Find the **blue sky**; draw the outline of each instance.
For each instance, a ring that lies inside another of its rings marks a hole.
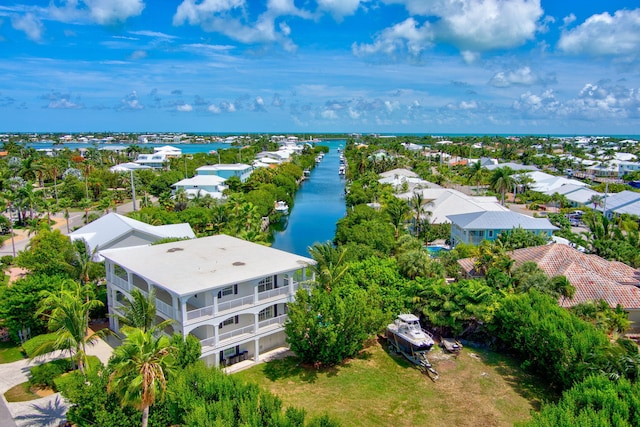
[[[71,0],[18,1],[4,0],[0,6],[0,132],[178,131],[191,132],[344,132],[523,134],[640,134],[640,10],[636,1],[554,0]]]

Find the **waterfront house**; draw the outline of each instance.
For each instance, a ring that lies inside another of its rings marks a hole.
[[[407,200],[413,199],[415,193],[419,192],[422,196],[424,203],[424,213],[423,218],[428,219],[431,224],[440,224],[452,222],[448,218],[449,215],[453,215],[486,211],[508,211],[508,209],[499,203],[496,197],[492,196],[470,196],[456,190],[444,188],[424,188],[415,190],[413,193],[406,193],[398,195],[398,197]]]
[[[178,158],[182,156],[182,150],[178,148],[167,145],[160,147],[154,147],[154,154],[139,154],[135,161],[138,164],[149,166],[155,169],[161,169],[167,166],[171,158]]]
[[[629,314],[629,319],[633,322],[632,328],[637,330],[640,323],[640,271],[618,261],[608,261],[594,254],[587,254],[567,245],[555,243],[554,244],[518,249],[508,253],[514,261],[514,268],[528,261],[535,262],[545,273],[549,278],[564,275],[575,289],[575,294],[571,299],[560,297],[558,302],[561,306],[570,307],[583,302],[605,300],[612,308],[621,305]],[[472,257],[457,261],[467,277],[474,277],[480,275],[475,269],[475,261]]]
[[[149,245],[161,239],[168,238],[186,238],[191,239],[195,238],[195,234],[188,223],[155,226],[112,212],[70,233],[69,237],[72,241],[83,239],[86,243],[91,253],[97,250],[102,250],[145,245]],[[99,253],[94,253],[94,261],[101,261],[102,259]]]
[[[210,175],[198,174],[191,178],[184,179],[176,183],[172,184],[173,194],[179,189],[183,189],[187,195],[188,199],[192,199],[198,197],[210,196],[216,199],[223,199],[223,191],[228,187],[224,184],[226,179],[216,175]]]
[[[120,326],[116,316],[125,298],[130,298],[131,290],[138,289],[147,295],[152,288],[155,292],[158,320],[172,319],[176,322],[166,331],[194,335],[201,341],[203,359],[210,365],[228,365],[246,359],[257,361],[264,352],[286,345],[284,326],[287,311],[286,304],[292,301],[299,286],[314,277],[309,267],[316,262],[311,259],[225,235],[217,235],[203,238],[151,246],[104,251],[108,296],[111,329],[118,333]]]
[[[543,234],[551,237],[554,230],[558,230],[558,227],[553,226],[547,218],[535,218],[510,211],[484,211],[453,215],[446,216],[451,222],[451,245],[454,246],[460,243],[466,243],[474,245],[478,245],[484,240],[495,241],[500,234],[509,232],[515,228],[521,228],[539,235]]]
[[[251,165],[239,163],[233,164],[219,164],[202,166],[196,169],[197,175],[215,175],[225,179],[227,179],[234,176],[239,178],[243,184],[248,179],[254,169]]]

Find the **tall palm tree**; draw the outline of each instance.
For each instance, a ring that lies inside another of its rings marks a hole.
[[[124,327],[123,332],[126,337],[122,345],[116,348],[109,365],[112,369],[108,384],[108,391],[116,393],[120,398],[123,406],[131,406],[142,411],[142,427],[147,427],[150,407],[159,399],[163,398],[167,383],[167,376],[175,362],[174,355],[177,349],[171,345],[169,337],[164,335],[155,336],[152,331],[145,332],[137,328]]]
[[[476,194],[480,193],[479,192],[479,187],[480,183],[484,178],[484,168],[479,160],[470,165],[469,176],[470,180],[474,182],[476,186]]]
[[[491,189],[501,194],[501,204],[504,205],[505,195],[507,191],[513,187],[514,183],[514,179],[512,175],[513,172],[511,168],[505,166],[505,167],[495,169],[492,174],[490,178],[490,185]]]
[[[331,292],[333,285],[339,281],[348,270],[348,265],[346,262],[346,254],[347,252],[345,247],[336,247],[330,242],[317,243],[308,248],[309,254],[317,263],[311,267],[316,277],[316,282],[320,284],[327,292]]]
[[[48,318],[48,329],[57,333],[54,341],[43,344],[36,352],[39,356],[56,349],[67,349],[74,354],[79,370],[84,374],[87,363],[86,346],[93,343],[107,331],[102,330],[88,334],[89,315],[90,311],[104,304],[100,301],[94,298],[90,287],[81,285],[76,281],[69,279],[64,282],[61,290],[53,292],[45,290],[36,315]]]
[[[154,326],[156,314],[155,293],[152,287],[148,295],[146,295],[138,289],[133,289],[131,293],[132,299],[128,299],[119,311],[123,314],[117,316],[121,325],[139,329],[146,333],[147,331],[157,332],[162,330],[174,321],[169,319]]]
[[[409,205],[403,200],[394,197],[386,204],[385,211],[389,217],[391,222],[394,227],[395,233],[395,238],[397,241],[399,234],[400,228],[404,223],[410,211]]]
[[[414,212],[414,227],[416,236],[420,236],[420,231],[421,217],[425,212],[423,204],[424,204],[424,200],[422,192],[418,191],[419,192],[415,192],[410,202],[411,207]]]

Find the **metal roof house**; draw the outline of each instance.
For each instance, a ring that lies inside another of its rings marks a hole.
[[[202,166],[196,169],[197,175],[215,175],[227,179],[234,176],[238,177],[242,183],[246,181],[254,170],[253,166],[240,163],[236,163],[232,164],[218,164]]]
[[[452,222],[451,231],[451,245],[454,246],[460,243],[466,243],[474,245],[478,245],[484,240],[495,241],[501,233],[508,232],[515,228],[521,228],[525,230],[533,232],[538,235],[544,234],[550,237],[554,230],[558,230],[558,227],[553,226],[547,218],[535,218],[510,211],[485,211],[481,212],[477,212],[454,215],[448,215],[447,218]]]
[[[451,222],[449,216],[454,215],[487,211],[501,211],[505,212],[509,210],[500,204],[495,196],[469,196],[459,191],[445,188],[428,188],[424,189],[415,190],[416,192],[420,191],[425,202],[424,207],[425,211],[424,218],[428,219],[432,224],[441,224]],[[407,200],[413,198],[413,193],[398,194],[398,197]]]
[[[259,360],[260,354],[285,345],[284,323],[286,319],[286,304],[292,301],[300,284],[314,277],[308,267],[316,262],[311,259],[225,235],[217,235],[203,238],[151,246],[103,251],[106,267],[109,313],[117,314],[125,298],[129,298],[134,288],[147,294],[152,288],[155,292],[157,316],[160,320],[173,319],[172,332],[195,335],[202,344],[202,357],[209,365],[224,366],[246,359]],[[110,328],[117,332],[120,328],[117,316],[110,316]]]
[[[552,196],[556,193],[564,196],[570,202],[572,207],[588,206],[594,196],[604,196],[604,193],[599,193],[583,185],[565,184],[558,188],[545,192],[546,195]]]
[[[148,245],[164,238],[183,238],[194,239],[196,236],[188,223],[155,226],[112,212],[68,234],[71,240],[84,239],[91,252],[115,248],[122,248],[136,246]],[[99,252],[94,255],[94,261],[103,261]]]
[[[226,179],[216,175],[206,175],[198,174],[191,178],[184,179],[172,184],[173,193],[179,189],[183,189],[190,200],[196,197],[202,197],[208,195],[219,200],[223,198],[223,191],[228,187],[224,184]]]
[[[625,213],[633,215],[640,216],[640,193],[628,190],[623,191],[618,193],[608,194],[601,206],[596,206],[595,209],[601,212],[610,219],[616,214],[619,215]]]

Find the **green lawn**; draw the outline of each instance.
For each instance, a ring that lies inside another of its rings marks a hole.
[[[37,399],[41,397],[33,391],[32,391],[30,383],[28,381],[13,387],[6,392],[5,392],[4,396],[7,402],[20,402],[29,401]]]
[[[0,342],[0,364],[5,363],[9,363],[17,361],[22,359],[26,357],[25,356],[20,346],[15,344],[11,342]]]
[[[235,374],[238,378],[256,382],[280,397],[285,404],[303,408],[311,415],[328,414],[346,426],[408,426],[445,424],[459,426],[511,426],[514,422],[528,419],[531,409],[538,409],[546,391],[531,377],[521,372],[516,363],[509,358],[483,350],[465,348],[457,359],[435,348],[430,355],[431,361],[440,374],[439,380],[433,381],[400,356],[389,354],[376,342],[355,359],[335,368],[319,370],[300,366],[295,358],[272,361]]]

